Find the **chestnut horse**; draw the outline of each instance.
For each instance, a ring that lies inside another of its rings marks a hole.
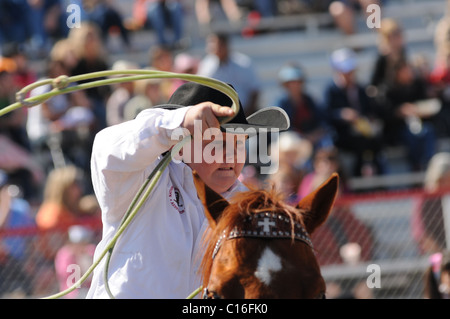
[[[237,194],[229,202],[205,185],[195,173],[194,178],[198,194],[205,208],[205,213],[211,228],[206,232],[205,251],[201,267],[204,291],[202,298],[325,298],[325,285],[309,235],[326,220],[334,203],[338,188],[338,175],[335,173],[316,190],[304,198],[295,207],[284,204],[281,195],[272,190],[254,190]]]

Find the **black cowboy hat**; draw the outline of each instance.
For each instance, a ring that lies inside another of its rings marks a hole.
[[[284,131],[288,129],[290,125],[289,117],[285,111],[278,107],[265,107],[259,110],[247,117],[245,117],[244,111],[241,102],[239,101],[240,106],[238,112],[234,118],[227,123],[221,125],[221,131],[226,132],[228,128],[233,132],[238,134],[242,132],[238,131],[232,131],[237,128],[242,128],[244,134],[255,135],[252,131],[257,134],[260,128],[266,128],[270,133],[270,129],[277,129],[280,131]],[[207,101],[212,102],[224,106],[231,106],[233,101],[225,94],[215,89],[193,82],[187,82],[179,87],[171,96],[167,104],[159,105],[154,107],[169,109],[175,109],[183,107],[195,105]],[[255,130],[246,130],[249,128],[255,128]]]

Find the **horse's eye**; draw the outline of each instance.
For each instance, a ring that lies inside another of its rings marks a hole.
[[[326,296],[324,292],[323,292],[319,293],[319,295],[315,298],[318,299],[326,299]]]

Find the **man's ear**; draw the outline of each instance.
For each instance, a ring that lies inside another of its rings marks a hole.
[[[198,196],[204,206],[206,218],[207,217],[211,227],[214,228],[223,211],[228,207],[229,203],[219,194],[214,191],[205,184],[201,179],[196,171],[193,171],[193,175],[194,181]]]
[[[334,203],[338,191],[339,177],[337,173],[333,173],[330,178],[326,181],[314,191],[303,198],[296,206],[303,211],[303,218],[307,232],[311,234],[327,219]]]

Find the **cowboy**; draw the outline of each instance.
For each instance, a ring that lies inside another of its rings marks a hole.
[[[183,160],[174,160],[167,167],[146,202],[116,243],[110,261],[107,281],[112,295],[117,298],[185,298],[202,284],[197,271],[202,255],[202,237],[208,226],[202,204],[197,195],[192,174],[194,169],[206,185],[227,199],[246,188],[238,179],[245,161],[237,161],[239,151],[246,148],[239,144],[239,136],[246,136],[260,128],[286,130],[289,126],[288,116],[280,109],[272,107],[263,108],[246,118],[241,106],[236,115],[230,107],[232,101],[225,94],[206,86],[189,82],[179,87],[170,98],[167,104],[144,110],[133,120],[106,128],[98,133],[94,141],[91,165],[94,190],[102,210],[103,237],[96,249],[94,259],[97,259],[116,232],[127,209],[139,188],[161,159],[163,154],[171,149],[178,141],[179,133],[193,136],[188,148],[182,150]],[[87,298],[108,298],[104,277],[104,259],[94,273]],[[222,160],[209,161],[202,155],[216,155],[210,145],[222,145],[232,140],[232,152],[223,152]],[[201,160],[196,160],[195,144],[199,132],[201,137]],[[217,117],[234,116],[228,123],[220,125]],[[208,130],[215,130],[216,134],[206,134]],[[190,146],[193,152],[187,151]]]

